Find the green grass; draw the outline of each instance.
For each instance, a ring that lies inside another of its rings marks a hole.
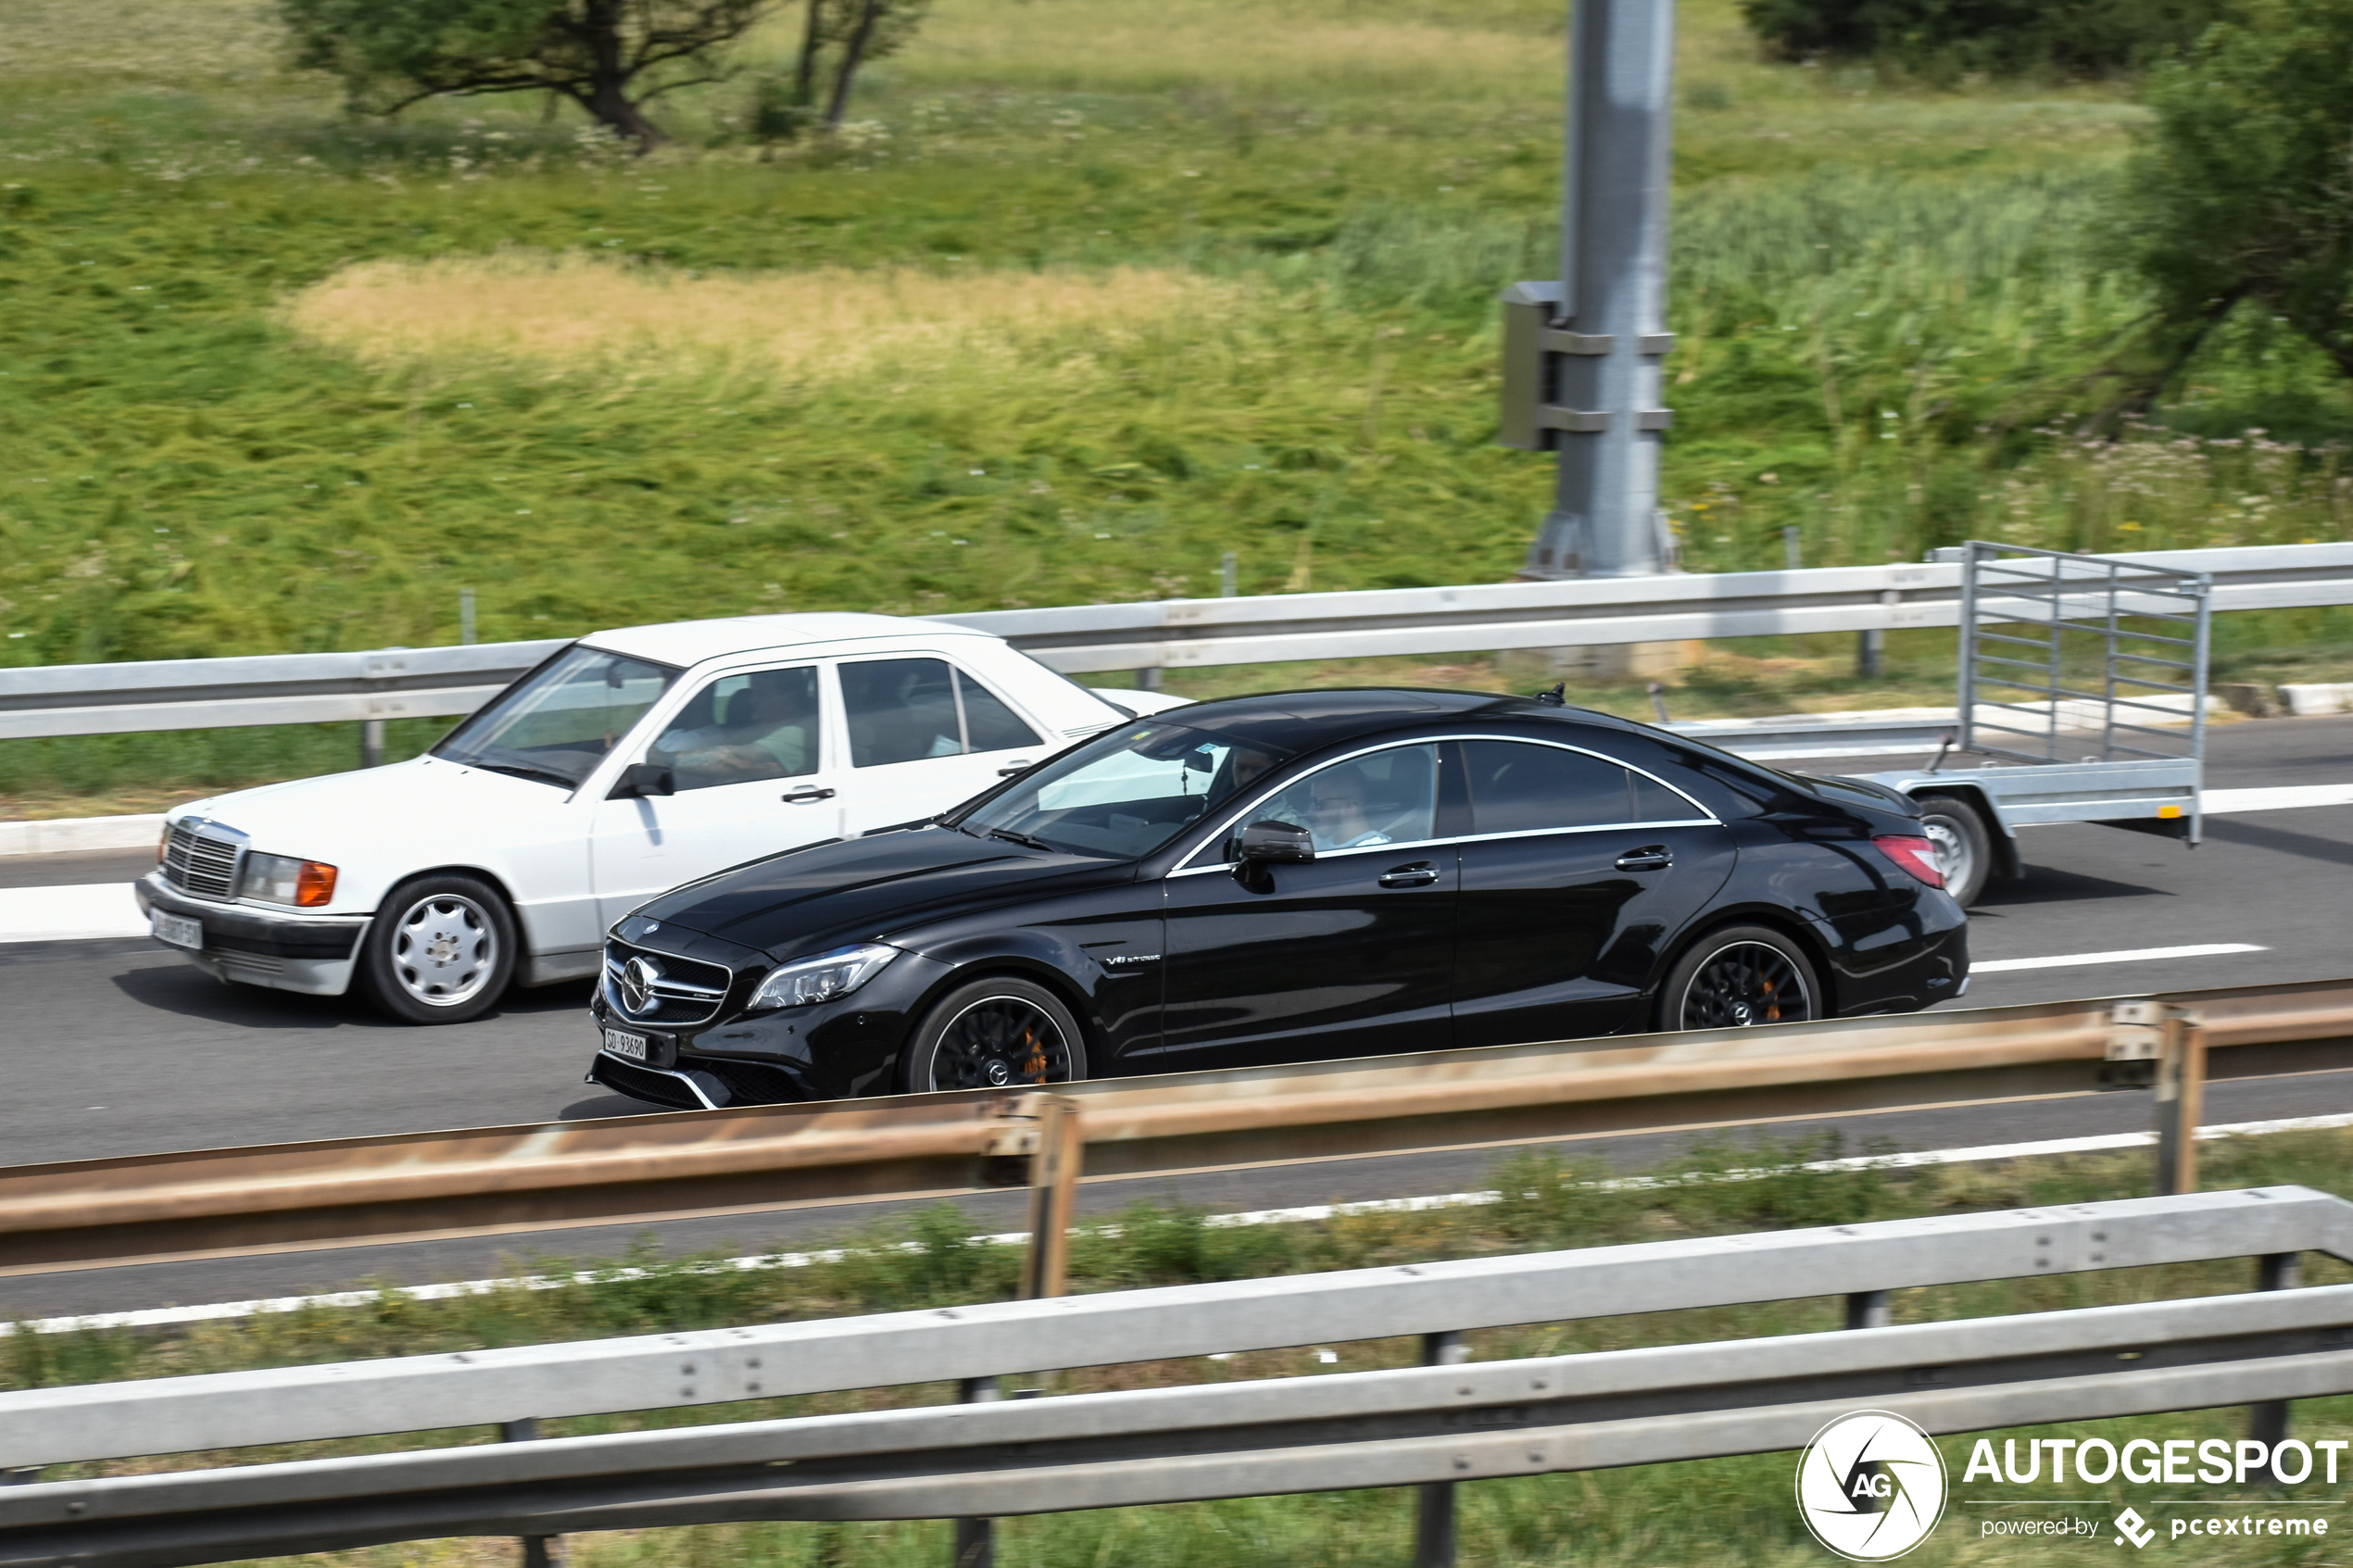
[[[1504,1199],[1483,1208],[1357,1214],[1322,1223],[1220,1228],[1197,1210],[1145,1202],[1076,1238],[1072,1286],[1085,1291],[1379,1265],[1443,1258],[2099,1200],[2145,1192],[2146,1154],[2081,1156],[1974,1167],[1811,1172],[1806,1161],[1842,1152],[1832,1140],[1706,1147],[1654,1172],[1657,1185],[1595,1188],[1607,1168],[1527,1155],[1504,1160],[1494,1174]],[[585,1284],[419,1303],[387,1292],[368,1308],[301,1311],[157,1333],[17,1334],[0,1341],[0,1386],[67,1384],[684,1329],[1003,1298],[1014,1288],[1014,1250],[974,1245],[958,1214],[944,1206],[849,1237],[842,1258],[804,1268],[740,1272],[713,1256],[665,1259],[645,1248]],[[1815,1562],[1786,1503],[1787,1456],[1783,1455],[1475,1484],[1463,1491],[1464,1562],[1519,1564]],[[1021,1563],[1403,1563],[1410,1559],[1410,1497],[1374,1491],[1045,1517],[1004,1525],[1000,1560]],[[940,1559],[943,1526],[907,1524],[849,1526],[758,1524],[582,1537],[572,1544],[582,1564],[887,1564]],[[1843,1306],[1830,1298],[1529,1325],[1473,1335],[1477,1360],[1559,1354],[1836,1328]],[[1897,1291],[1892,1306],[1897,1322],[1951,1319],[2245,1290],[2251,1266],[2243,1261]],[[2207,1186],[2299,1184],[2344,1192],[2347,1135],[2317,1133],[2229,1140],[2206,1149]],[[1313,1340],[1295,1349],[1024,1376],[1016,1384],[1063,1392],[1315,1373]],[[586,1433],[937,1402],[950,1391],[924,1386],[549,1423],[550,1432]],[[239,1462],[491,1439],[477,1429],[124,1463],[57,1467],[49,1479],[204,1462]],[[2107,1436],[2237,1435],[2237,1414],[2213,1411],[2116,1424]],[[336,1555],[354,1563],[475,1562],[507,1549],[491,1543],[447,1543]],[[1959,1507],[1924,1550],[1929,1562],[1976,1562],[1976,1512]],[[2306,1437],[2353,1431],[2353,1401],[2299,1401],[2294,1429]],[[1335,1346],[1342,1372],[1411,1363],[1410,1341]],[[2303,1557],[2275,1546],[2226,1549],[2217,1562],[2334,1561],[2308,1543]],[[2308,1284],[2339,1284],[2353,1269],[2315,1258]],[[544,1258],[528,1265],[551,1273],[573,1267]]]
[[[1548,497],[1548,460],[1494,446],[1496,287],[1554,271],[1559,9],[1548,0],[1414,7],[1399,0],[947,0],[913,47],[873,73],[841,146],[763,156],[737,136],[749,84],[707,88],[666,109],[682,148],[638,161],[514,100],[424,107],[394,125],[344,120],[326,83],[283,74],[263,8],[228,0],[15,0],[0,67],[0,665],[454,642],[460,588],[476,588],[485,641],[754,609],[848,608],[901,612],[1209,594],[1230,549],[1245,593],[1495,580],[1513,572]],[[2066,435],[2082,375],[2142,305],[2100,227],[2104,184],[2140,113],[2115,86],[1887,87],[1874,73],[1763,63],[1722,0],[1682,11],[1667,497],[1688,565],[1705,571],[1777,565],[1793,526],[1808,565],[1897,558],[1969,534],[2084,548],[2346,537],[2346,391],[2293,345],[2250,325],[2202,359],[2163,426],[2095,448]],[[627,257],[681,275],[889,265],[925,270],[946,298],[978,270],[1158,267],[1229,281],[1230,307],[1077,346],[1050,333],[1020,348],[812,380],[647,343],[618,364],[534,365],[480,355],[361,363],[296,336],[283,305],[354,260],[486,256],[506,245]],[[195,788],[306,771],[354,743],[333,731],[305,737],[0,744],[0,798],[44,811],[160,787],[156,768]],[[2249,628],[2238,641],[2296,652],[2340,631],[2312,616]],[[787,40],[774,30],[749,55],[773,65]]]

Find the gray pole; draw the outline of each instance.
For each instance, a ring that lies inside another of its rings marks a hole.
[[[1675,17],[1674,0],[1575,0],[1570,28],[1568,107],[1565,153],[1560,332],[1545,335],[1554,356],[1548,424],[1559,449],[1557,496],[1521,573],[1530,579],[1654,574],[1673,565],[1657,504],[1661,433],[1672,420],[1661,405],[1661,357],[1671,344],[1665,328],[1671,100]]]

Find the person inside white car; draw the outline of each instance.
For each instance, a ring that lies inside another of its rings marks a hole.
[[[807,667],[759,672],[716,683],[707,710],[698,714],[693,704],[648,751],[648,759],[673,768],[680,790],[763,779],[794,777],[814,771],[819,709],[814,670]]]

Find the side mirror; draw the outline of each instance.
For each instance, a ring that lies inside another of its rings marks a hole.
[[[608,794],[608,799],[668,797],[675,793],[674,774],[670,767],[648,763],[639,763],[627,766]]]
[[[1248,824],[1242,831],[1237,847],[1237,859],[1244,863],[1293,863],[1313,861],[1315,857],[1312,835],[1304,827],[1277,821],[1263,821]]]

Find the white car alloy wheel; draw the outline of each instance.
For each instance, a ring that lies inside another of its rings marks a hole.
[[[456,1008],[473,1000],[499,969],[499,928],[487,910],[467,897],[438,891],[415,900],[395,923],[391,935],[391,970],[402,990],[417,1003],[433,1008]]]

